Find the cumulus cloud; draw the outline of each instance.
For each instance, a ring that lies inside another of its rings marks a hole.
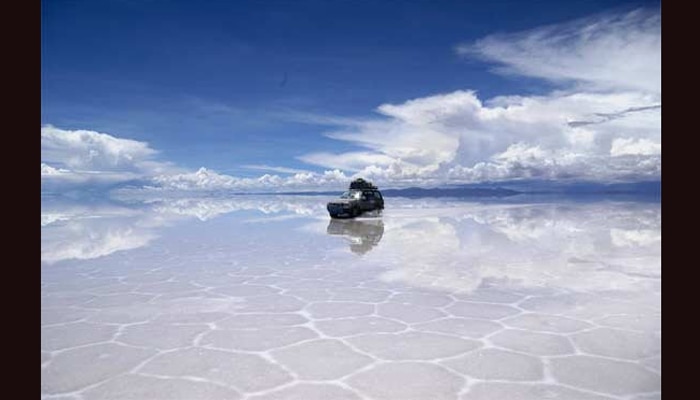
[[[150,148],[147,143],[126,139],[117,138],[107,134],[86,130],[64,130],[48,125],[41,128],[42,160],[63,165],[71,169],[86,170],[98,170],[131,169],[137,167],[140,162],[144,162],[156,154],[156,151]]]
[[[370,179],[383,186],[435,185],[530,178],[584,180],[605,182],[661,178],[661,156],[660,18],[658,12],[640,10],[624,14],[607,14],[518,33],[493,35],[455,47],[458,55],[496,63],[498,71],[544,79],[558,86],[556,90],[536,96],[505,95],[483,100],[474,90],[459,90],[377,107],[375,117],[354,118],[296,113],[296,121],[331,127],[326,136],[360,148],[349,152],[314,152],[297,156],[300,161],[328,169],[319,173],[284,167],[252,164],[242,167],[270,172],[256,178],[242,178],[221,174],[206,168],[195,171],[178,170],[171,164],[155,160],[158,152],[146,143],[86,130],[68,131],[49,126],[42,127],[42,181],[105,179],[112,181],[139,178],[149,180],[149,190],[194,191],[228,190],[249,191],[309,190],[345,187],[355,176]]]
[[[384,154],[369,152],[354,152],[340,153],[318,152],[304,155],[298,159],[310,164],[340,169],[350,171],[358,171],[368,165],[387,166],[391,164],[395,160],[391,157]]]
[[[225,190],[244,191],[257,190],[271,191],[344,187],[352,178],[336,168],[319,173],[297,169],[259,165],[247,165],[243,167],[282,173],[288,175],[265,174],[257,178],[241,178],[223,174],[203,167],[193,172],[178,168],[171,163],[156,160],[157,151],[144,142],[119,138],[109,134],[86,130],[65,130],[49,125],[42,127],[41,167],[42,185],[49,187],[54,184],[67,185],[123,182],[138,179],[149,183],[145,189],[160,191],[206,191]]]
[[[319,174],[310,172],[300,173],[285,177],[267,174],[257,178],[240,178],[218,173],[212,170],[202,167],[199,171],[175,174],[166,174],[155,176],[152,180],[154,186],[148,188],[154,190],[191,191],[235,190],[240,191],[250,190],[273,191],[335,187],[340,185],[345,186],[351,179],[339,170],[329,170]]]
[[[117,137],[104,133],[83,130],[71,131],[47,125],[42,128],[42,157],[41,168],[42,186],[51,189],[70,187],[77,185],[124,182],[138,179],[147,183],[143,189],[151,191],[214,191],[218,190],[249,191],[257,190],[263,191],[301,190],[344,187],[352,178],[336,168],[319,173],[296,169],[263,165],[248,165],[243,167],[254,169],[267,170],[288,175],[265,174],[256,178],[243,178],[222,174],[204,167],[194,172],[178,168],[171,163],[158,161],[154,159],[157,152],[146,143]]]
[[[366,150],[338,154],[316,153],[300,156],[301,160],[318,165],[349,170],[385,183],[398,184],[464,182],[529,178],[599,180],[606,181],[660,178],[661,155],[660,54],[660,21],[658,13],[635,11],[627,14],[599,16],[514,34],[496,35],[456,47],[459,55],[477,57],[497,63],[510,73],[546,79],[560,85],[560,89],[538,96],[510,95],[481,100],[475,91],[463,90],[410,100],[400,104],[384,104],[375,109],[381,117],[373,119],[344,120],[322,119],[327,124],[336,123],[337,129],[327,133],[328,137],[349,142]]]
[[[658,178],[660,174],[660,107],[649,107],[633,112],[622,112],[642,104],[656,103],[655,95],[634,92],[606,93],[557,92],[544,96],[501,96],[482,103],[473,91],[457,91],[452,93],[423,98],[396,105],[383,105],[377,110],[387,118],[343,127],[328,136],[366,147],[368,151],[337,154],[310,154],[299,158],[313,164],[350,170],[385,183],[420,183],[471,182],[528,178],[556,179],[571,178],[603,181],[621,179]],[[616,113],[616,117],[598,121],[590,125],[573,125],[569,122],[599,118],[602,113]]]
[[[632,155],[660,155],[661,151],[661,145],[650,140],[645,139],[623,138],[613,140],[610,152],[611,156]]]
[[[173,170],[172,164],[155,160],[157,152],[144,142],[116,137],[106,133],[102,133],[89,130],[65,130],[49,125],[41,127],[41,139],[42,179],[60,178],[66,181],[76,182],[113,181],[127,180],[150,176]]]
[[[66,174],[70,172],[71,171],[65,170],[67,169],[55,168],[50,166],[44,163],[41,163],[41,173],[42,177],[45,176],[61,176]]]

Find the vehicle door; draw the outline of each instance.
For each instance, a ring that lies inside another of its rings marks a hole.
[[[361,206],[363,210],[371,210],[375,209],[376,205],[376,200],[373,193],[370,191],[363,191],[361,198]]]
[[[383,209],[384,207],[384,200],[380,192],[378,191],[373,191],[373,195],[375,200],[375,204],[377,208]]]

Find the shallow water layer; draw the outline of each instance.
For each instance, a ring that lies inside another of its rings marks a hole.
[[[661,397],[661,319],[660,204],[621,202],[513,204],[484,204],[440,199],[388,199],[383,215],[341,221],[329,220],[322,197],[240,196],[226,199],[155,199],[139,203],[81,204],[42,199],[41,348],[41,392],[43,398],[282,399],[650,399]]]

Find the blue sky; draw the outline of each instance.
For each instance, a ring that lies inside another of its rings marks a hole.
[[[531,178],[606,181],[660,179],[660,2],[562,1],[246,1],[42,1],[42,182],[60,182],[65,185],[144,179],[157,186],[193,189],[208,188],[343,187],[352,176],[366,176],[388,186],[422,185]]]

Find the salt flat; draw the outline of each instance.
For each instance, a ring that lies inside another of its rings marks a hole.
[[[42,198],[41,349],[41,398],[82,399],[594,399],[661,399],[661,216],[659,203],[601,201],[584,203],[562,202],[484,204],[450,200],[389,198],[383,216],[331,222],[324,208],[325,198],[313,196],[241,196],[222,199],[154,199],[139,203],[79,204]]]

